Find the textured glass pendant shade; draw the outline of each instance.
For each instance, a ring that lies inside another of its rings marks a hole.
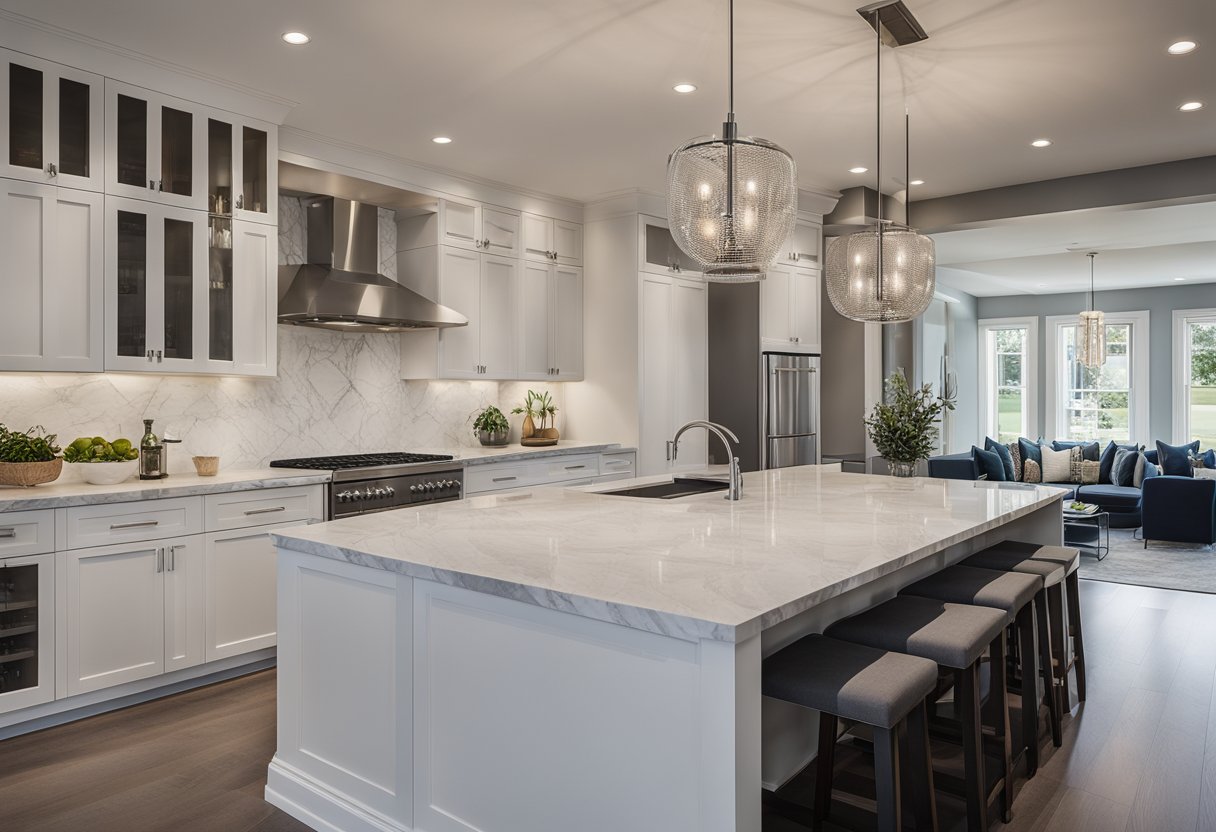
[[[1106,351],[1104,314],[1100,311],[1085,311],[1080,314],[1077,341],[1078,352],[1077,359],[1083,366],[1090,368],[1102,367],[1106,360]]]
[[[795,226],[797,198],[796,165],[789,153],[777,145],[763,139],[746,137],[732,138],[703,137],[689,141],[671,154],[668,165],[667,200],[670,231],[680,249],[702,265],[706,280],[721,282],[750,281],[761,279]]]
[[[853,320],[885,323],[911,320],[923,314],[935,294],[935,245],[932,239],[913,230],[896,228],[878,233],[876,228],[829,240],[826,253],[825,279],[829,300],[840,314]],[[882,262],[880,266],[877,252],[881,236]]]

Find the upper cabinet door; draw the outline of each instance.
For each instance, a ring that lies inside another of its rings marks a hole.
[[[761,320],[760,335],[765,348],[786,349],[793,343],[794,333],[791,320],[790,296],[791,288],[791,269],[783,266],[776,266],[769,269],[764,280],[760,283],[761,303]]]
[[[236,221],[232,236],[234,323],[232,335],[234,365],[232,370],[235,374],[258,376],[274,376],[277,371],[277,231],[275,227],[259,223]],[[219,343],[213,329],[209,335],[213,344]]]
[[[517,345],[516,339],[519,268],[520,262],[516,259],[482,254],[480,286],[480,360],[483,378],[508,379],[515,377]]]
[[[0,130],[0,176],[100,192],[103,186],[102,163],[102,79],[98,76],[0,48],[0,111],[3,115],[3,126]]]
[[[790,304],[793,334],[796,345],[800,350],[818,352],[821,344],[820,331],[820,302],[821,298],[820,275],[819,270],[797,269],[791,272],[791,297]]]
[[[583,256],[582,247],[582,224],[553,219],[553,234],[554,262],[565,265],[581,265]]]
[[[179,207],[205,210],[208,205],[207,183],[208,179],[207,139],[209,126],[202,107],[157,93],[112,81],[106,81],[106,193],[149,200]]]
[[[469,249],[480,249],[482,236],[481,209],[478,204],[460,202],[447,199],[441,201],[438,214],[440,222],[439,244]]]
[[[277,223],[277,129],[272,125],[246,119],[220,111],[211,111],[206,117],[206,207],[209,212],[241,220],[273,225]]]
[[[554,266],[525,260],[520,262],[519,325],[519,378],[530,380],[552,379],[554,366],[552,358],[551,332],[550,321],[553,313],[552,304],[551,276]]]
[[[533,214],[523,213],[521,217],[523,256],[528,259],[552,262],[554,250],[554,228],[552,219]]]
[[[778,264],[797,264],[804,268],[818,266],[820,262],[821,235],[822,229],[821,225],[813,223],[799,221],[795,223],[793,231],[785,241],[776,259]]]
[[[441,378],[482,378],[479,343],[481,324],[480,289],[481,256],[475,252],[440,245],[438,254],[439,288],[438,302],[455,310],[469,319],[468,326],[446,328],[439,331],[439,372]]]
[[[0,305],[0,371],[48,371],[101,372],[103,357],[103,196],[97,193],[23,181],[0,179],[0,251],[4,251],[4,271],[10,275],[20,275],[22,279],[6,282],[5,302]]]
[[[481,236],[479,248],[487,253],[518,258],[520,251],[520,214],[489,207],[483,207],[481,211]]]
[[[583,353],[583,272],[581,268],[560,265],[553,267],[552,335],[554,375],[561,380],[581,380],[584,374]]]

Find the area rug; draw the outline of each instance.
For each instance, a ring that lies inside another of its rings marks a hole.
[[[1216,594],[1216,546],[1207,546],[1151,541],[1147,550],[1132,530],[1112,529],[1110,533],[1110,552],[1100,563],[1091,554],[1082,554],[1080,573],[1082,578],[1119,583]]]

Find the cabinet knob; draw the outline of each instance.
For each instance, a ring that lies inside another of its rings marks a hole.
[[[150,179],[149,182],[148,188],[151,190],[155,190],[156,183],[155,180]]]
[[[159,192],[163,192],[163,180],[158,180],[157,182],[157,186],[156,190]]]
[[[475,247],[476,248],[480,249],[482,246],[482,241],[480,240],[474,239]]]
[[[238,209],[243,209],[243,194],[237,195],[235,206]]]
[[[153,351],[149,349],[146,356],[149,362],[153,361]]]
[[[58,175],[57,166],[55,163],[49,163],[47,167],[47,172],[49,176],[54,177]]]
[[[157,363],[163,363],[163,354],[162,350],[156,350],[156,359]]]

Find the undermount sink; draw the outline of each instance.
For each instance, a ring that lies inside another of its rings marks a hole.
[[[658,499],[673,499],[718,491],[726,491],[729,483],[719,481],[687,479],[656,483],[608,491],[596,492],[600,494],[631,497]]]

